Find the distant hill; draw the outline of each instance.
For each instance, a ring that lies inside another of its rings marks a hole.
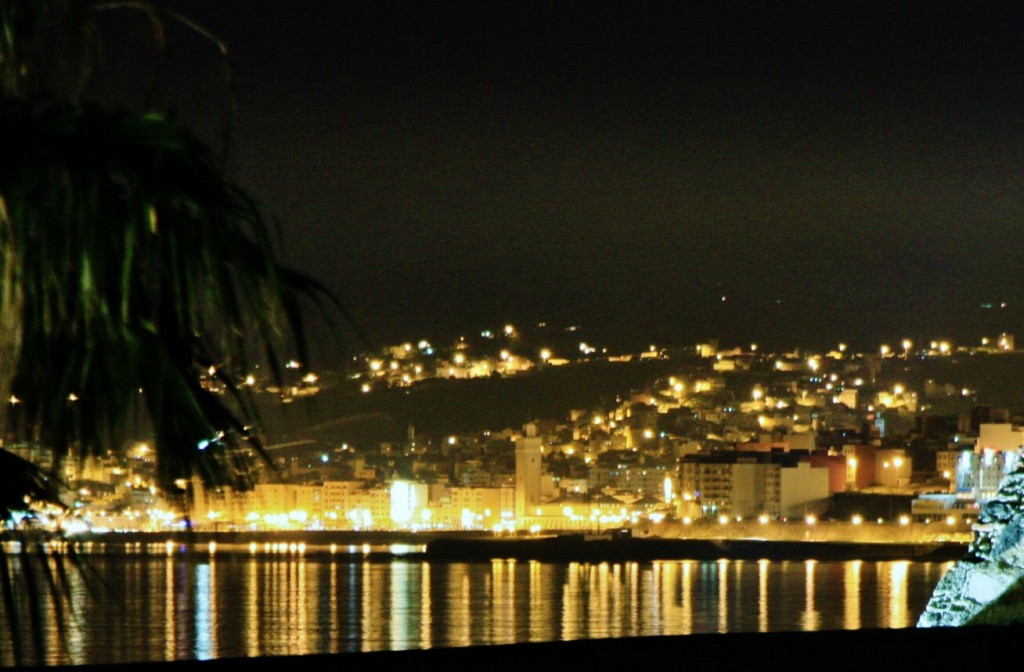
[[[363,394],[353,382],[328,388],[316,396],[286,404],[265,400],[262,411],[273,444],[312,439],[332,445],[344,442],[402,441],[410,424],[419,436],[439,439],[448,435],[520,427],[529,421],[539,419],[565,420],[575,407],[589,410],[602,405],[609,406],[660,377],[679,371],[685,365],[668,360],[644,360],[631,362],[594,362],[565,365],[516,376],[463,380],[433,379],[408,387],[397,387]]]
[[[433,379],[405,388],[381,389],[364,395],[356,381],[347,380],[328,386],[316,396],[282,405],[272,396],[264,397],[263,414],[273,444],[301,441],[334,446],[346,442],[366,447],[385,441],[403,442],[411,425],[419,437],[438,440],[448,435],[517,428],[534,419],[566,420],[572,409],[592,410],[600,406],[610,407],[654,380],[693,368],[693,362],[656,359],[630,362],[591,362],[570,364],[516,376],[463,380]],[[962,413],[979,404],[1010,409],[1011,413],[1024,411],[1024,353],[960,355],[941,358],[901,360],[887,359],[877,381],[882,384],[900,383],[922,392],[927,378],[954,386],[958,394],[945,398],[921,398],[930,413]],[[966,398],[958,393],[963,387],[972,391]],[[735,377],[740,388],[744,375]]]

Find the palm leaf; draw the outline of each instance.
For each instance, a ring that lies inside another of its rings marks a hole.
[[[0,449],[0,523],[9,523],[16,512],[28,512],[34,503],[60,503],[60,484],[56,483],[44,469],[4,449]]]
[[[0,109],[0,139],[11,160],[0,167],[0,186],[16,255],[9,267],[22,291],[21,350],[12,388],[25,420],[61,458],[73,444],[84,454],[111,449],[133,406],[143,403],[154,426],[164,488],[196,471],[212,484],[224,481],[224,458],[195,448],[221,433],[262,452],[258,439],[241,428],[255,424],[255,406],[233,381],[257,362],[278,363],[285,344],[305,355],[297,292],[329,296],[320,286],[280,267],[271,249],[268,227],[255,204],[243,192],[224,181],[206,148],[174,120],[156,115],[141,116],[86,107],[6,101]],[[229,392],[219,396],[199,387],[198,376],[212,366]]]
[[[10,439],[48,447],[54,457],[47,470],[0,448],[0,521],[13,528],[15,514],[42,503],[60,504],[60,485],[51,476],[67,458],[120,450],[130,417],[144,416],[156,441],[158,485],[173,497],[181,480],[199,476],[208,485],[250,486],[254,481],[254,460],[265,456],[255,403],[236,381],[258,363],[267,364],[281,385],[283,352],[307,359],[299,297],[309,297],[322,309],[341,306],[321,285],[279,265],[273,250],[271,229],[255,200],[225,179],[217,155],[170,115],[131,112],[82,102],[101,49],[95,18],[110,8],[142,13],[149,23],[157,52],[166,54],[165,20],[172,19],[215,44],[228,68],[229,114],[234,108],[233,84],[225,45],[192,21],[143,1],[0,0],[0,193],[0,391]],[[60,628],[69,614],[67,565],[86,577],[88,567],[69,546],[66,554],[54,553],[38,537],[16,529],[20,550],[12,554],[0,543],[0,606],[12,634],[19,631],[19,619],[28,624],[35,653],[43,658],[42,618],[48,594]],[[147,111],[158,97],[160,70],[155,67],[143,100]],[[29,643],[13,637],[17,664],[30,660]],[[200,384],[201,373],[213,370],[219,390]],[[27,615],[19,612],[17,591],[27,591]],[[93,593],[95,580],[84,582]]]

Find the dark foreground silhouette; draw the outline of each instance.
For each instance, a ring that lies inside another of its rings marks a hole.
[[[279,670],[370,672],[385,670],[470,670],[495,669],[530,672],[587,668],[606,671],[669,668],[697,669],[703,672],[758,670],[852,672],[912,671],[923,669],[977,669],[986,667],[1014,651],[1024,631],[1024,627],[971,626],[959,628],[919,628],[776,633],[750,633],[624,638],[385,652],[324,654],[201,661],[51,667],[46,670],[71,672],[159,670],[170,672],[216,672],[239,669],[248,672]]]

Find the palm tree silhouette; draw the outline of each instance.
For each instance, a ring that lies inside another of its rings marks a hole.
[[[38,466],[0,448],[0,523],[9,526],[23,512],[61,503],[58,467],[67,460],[119,449],[126,422],[141,413],[152,430],[159,488],[170,495],[185,496],[180,484],[196,476],[209,485],[251,486],[251,458],[264,455],[255,405],[240,381],[255,363],[265,364],[280,380],[283,360],[306,357],[300,299],[309,295],[325,306],[341,307],[321,285],[281,265],[274,253],[272,226],[253,199],[226,178],[216,153],[171,115],[147,105],[136,111],[108,107],[82,96],[97,51],[95,23],[98,15],[116,8],[147,16],[157,48],[164,47],[166,22],[181,22],[206,36],[221,54],[226,49],[194,23],[143,2],[100,3],[87,0],[0,0],[0,315],[0,399],[6,399],[8,439],[49,449],[52,463]],[[0,568],[0,592],[10,621],[18,615],[6,566]],[[34,546],[23,537],[22,552]]]

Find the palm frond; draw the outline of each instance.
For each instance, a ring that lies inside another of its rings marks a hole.
[[[8,524],[15,514],[30,511],[34,503],[48,503],[60,506],[60,485],[42,468],[7,450],[0,448],[0,524]]]
[[[196,470],[213,483],[224,472],[218,459],[195,447],[217,435],[236,437],[260,452],[259,440],[242,429],[254,423],[255,406],[233,382],[235,373],[247,371],[256,361],[276,363],[285,344],[304,351],[297,293],[330,297],[322,287],[280,266],[271,248],[268,227],[254,201],[223,179],[207,149],[184,128],[167,117],[102,111],[98,108],[8,101],[0,109],[0,139],[10,159],[0,169],[0,188],[16,254],[9,267],[22,291],[21,350],[12,388],[27,426],[40,429],[41,439],[62,457],[73,443],[85,454],[109,449],[133,406],[143,402],[155,426],[164,487]],[[216,395],[198,386],[198,375],[213,366],[229,393]]]
[[[279,386],[283,381],[282,360],[290,351],[307,360],[300,303],[303,296],[348,316],[324,286],[280,265],[273,250],[271,228],[256,201],[225,178],[222,168],[230,133],[230,120],[224,122],[224,147],[221,157],[170,115],[156,113],[161,73],[155,66],[139,113],[88,103],[82,98],[103,50],[95,18],[110,9],[144,14],[151,28],[153,44],[161,58],[168,53],[165,23],[171,19],[216,45],[228,72],[228,115],[234,114],[233,76],[226,46],[193,21],[148,2],[129,0],[0,0],[0,223],[0,405],[6,418],[7,438],[48,447],[54,460],[43,468],[0,448],[0,522],[10,530],[0,533],[0,614],[15,634],[27,623],[30,642],[13,635],[17,665],[43,658],[42,623],[47,602],[62,628],[70,614],[68,567],[86,579],[89,567],[69,545],[63,553],[51,550],[43,536],[15,528],[16,518],[36,505],[60,505],[61,485],[52,476],[70,455],[104,454],[121,448],[128,419],[142,414],[150,423],[157,455],[157,483],[168,496],[184,495],[178,484],[197,475],[208,485],[252,486],[254,459],[266,459],[256,405],[239,381],[256,363],[269,365]],[[106,599],[117,596],[87,580],[85,586]],[[217,382],[216,388],[203,383],[203,373]]]

